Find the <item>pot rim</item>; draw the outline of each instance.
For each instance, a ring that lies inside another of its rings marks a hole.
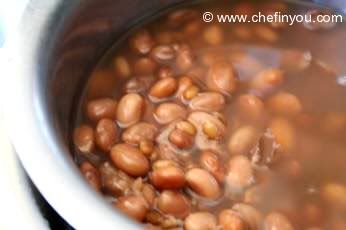
[[[26,171],[39,190],[55,210],[69,223],[76,229],[113,229],[117,227],[124,229],[139,229],[139,227],[122,214],[114,209],[85,182],[72,160],[66,154],[66,150],[57,144],[51,130],[44,124],[48,122],[42,112],[35,83],[38,77],[37,63],[39,56],[42,38],[49,35],[46,29],[50,20],[48,20],[60,6],[61,0],[35,0],[29,2],[19,24],[14,31],[8,34],[5,50],[8,59],[5,67],[6,85],[4,92],[5,97],[3,101],[6,126],[12,143]]]

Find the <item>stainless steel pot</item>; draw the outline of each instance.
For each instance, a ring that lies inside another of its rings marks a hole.
[[[33,0],[28,3],[17,32],[8,37],[8,49],[10,58],[7,67],[7,76],[2,76],[3,82],[6,86],[5,111],[7,115],[7,123],[12,141],[25,168],[41,192],[52,206],[73,226],[78,229],[138,229],[139,227],[111,207],[87,185],[80,175],[69,153],[68,144],[69,122],[73,116],[72,111],[77,93],[85,81],[87,74],[97,61],[118,37],[124,32],[147,16],[183,1],[184,0],[153,0],[149,1],[137,0],[99,0],[95,1],[87,0]],[[322,46],[314,54],[332,62],[340,69],[345,68],[341,60],[344,56],[345,49],[341,49],[335,44],[342,44],[346,37],[328,36],[305,38],[298,45],[308,49],[312,43],[321,42]],[[297,43],[302,38],[297,38]]]

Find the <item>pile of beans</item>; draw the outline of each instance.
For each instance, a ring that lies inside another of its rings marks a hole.
[[[332,182],[322,184],[313,201],[300,203],[294,208],[296,191],[290,191],[290,184],[299,184],[304,177],[302,159],[293,153],[303,151],[299,144],[297,128],[327,122],[326,128],[332,132],[336,129],[346,127],[346,115],[334,113],[316,119],[306,112],[302,100],[285,86],[289,73],[302,72],[314,65],[310,55],[298,50],[281,51],[281,64],[277,67],[267,67],[241,49],[231,50],[227,48],[230,34],[219,24],[203,23],[199,10],[189,9],[180,9],[163,17],[160,23],[140,28],[130,35],[124,48],[113,54],[108,67],[100,67],[93,72],[80,111],[81,115],[73,134],[76,157],[80,170],[90,185],[109,200],[115,208],[137,221],[145,223],[148,229],[181,229],[194,230],[213,229],[236,230],[256,229],[275,230],[308,229],[346,229],[345,215],[346,205],[346,186],[342,183]],[[270,46],[278,42],[284,25],[259,24],[248,26],[239,25],[232,27],[232,36],[244,42],[254,39]],[[239,4],[237,10],[249,12],[254,9],[248,4]],[[339,213],[326,221],[326,210]],[[283,10],[288,7],[283,4],[272,4]],[[328,221],[330,228],[323,228]],[[312,141],[311,149],[316,142]]]

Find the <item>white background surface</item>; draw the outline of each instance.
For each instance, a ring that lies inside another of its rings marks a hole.
[[[29,187],[24,174],[13,149],[7,137],[5,127],[11,124],[4,124],[3,115],[3,111],[7,109],[3,105],[3,100],[11,100],[5,95],[6,90],[2,87],[6,87],[6,78],[11,76],[7,75],[4,67],[7,61],[6,49],[1,47],[1,41],[6,40],[2,37],[0,40],[0,74],[2,83],[0,85],[0,205],[0,230],[15,229],[33,229],[35,230],[48,229],[48,225],[41,215],[34,201]],[[1,36],[5,35],[16,29],[16,26],[20,18],[20,14],[24,8],[24,4],[27,0],[0,0],[0,22]]]

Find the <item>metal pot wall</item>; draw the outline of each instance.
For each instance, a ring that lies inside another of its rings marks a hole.
[[[41,192],[62,217],[74,227],[78,229],[138,229],[141,228],[115,210],[91,189],[82,178],[75,165],[68,149],[68,131],[74,99],[77,92],[84,82],[86,74],[116,39],[119,36],[143,18],[162,9],[182,1],[176,0],[154,0],[150,1],[132,0],[65,1],[61,0],[35,0],[29,2],[22,18],[18,33],[9,35],[7,47],[10,57],[7,73],[11,76],[6,83],[11,89],[5,94],[9,96],[5,103],[8,128],[13,143],[27,172]]]
[[[4,98],[7,117],[7,123],[13,143],[25,168],[36,185],[51,205],[74,227],[78,229],[136,229],[141,228],[129,220],[106,203],[103,198],[90,189],[79,173],[69,152],[68,143],[69,122],[73,116],[72,111],[77,94],[85,81],[87,74],[97,61],[120,35],[147,16],[183,1],[184,0],[152,0],[148,1],[138,0],[82,0],[31,0],[27,6],[17,33],[8,37],[10,54],[10,59],[6,67],[8,76],[2,76],[3,84],[8,85],[6,94],[8,98]],[[340,61],[346,53],[337,47],[345,38],[326,36],[317,37],[304,38],[306,42],[300,42],[300,46],[309,47],[310,42],[322,42],[326,45],[313,54],[339,63],[340,68],[346,68]]]

